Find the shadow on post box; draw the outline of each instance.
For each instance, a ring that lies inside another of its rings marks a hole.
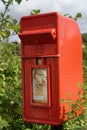
[[[65,17],[60,15],[59,13],[54,12],[52,13],[42,14],[30,16],[26,16],[21,18],[20,27],[21,27],[19,36],[21,40],[21,46],[22,68],[22,76],[23,98],[23,117],[25,121],[32,122],[42,123],[56,125],[62,124],[63,122],[67,120],[66,116],[66,112],[70,110],[67,104],[62,103],[60,100],[64,99],[65,100],[73,99],[71,100],[75,101],[79,98],[76,94],[79,90],[78,83],[83,83],[82,68],[82,44],[81,35],[78,26],[74,20]],[[83,112],[79,110],[78,115],[82,113]],[[68,96],[70,93],[70,97]]]

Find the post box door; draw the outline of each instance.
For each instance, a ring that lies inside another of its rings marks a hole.
[[[58,68],[54,67],[58,65],[57,59],[55,58],[36,58],[38,59],[32,58],[34,59],[24,59],[23,62],[24,69],[23,78],[24,83],[23,86],[23,106],[24,120],[26,121],[35,122],[53,124],[58,124],[59,120],[60,110],[59,112],[58,93],[58,87],[54,87],[58,84],[57,73],[57,69]]]

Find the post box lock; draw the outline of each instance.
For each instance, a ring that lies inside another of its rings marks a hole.
[[[75,101],[78,99],[78,96],[74,94],[79,91],[78,83],[83,83],[82,68],[82,44],[80,32],[78,27],[75,21],[69,18],[60,15],[59,13],[53,12],[54,13],[41,14],[32,16],[28,16],[22,17],[20,25],[21,29],[19,36],[21,40],[21,47],[22,69],[22,77],[23,99],[23,116],[24,120],[30,122],[34,122],[46,124],[57,125],[61,124],[65,121],[67,121],[66,115],[65,113],[69,112],[69,108],[67,104],[63,104],[61,101],[62,99],[69,100],[68,94],[71,94],[70,99],[71,99]],[[81,108],[79,113],[78,111],[78,115],[81,114]]]
[[[53,39],[56,39],[56,29],[55,28],[51,30],[51,32]]]

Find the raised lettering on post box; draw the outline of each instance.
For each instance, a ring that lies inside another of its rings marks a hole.
[[[79,97],[75,94],[79,91],[78,83],[83,83],[82,68],[82,44],[81,35],[78,26],[74,20],[65,17],[60,15],[59,13],[54,12],[52,13],[42,14],[30,16],[26,16],[21,18],[20,27],[21,27],[19,36],[21,40],[21,47],[22,69],[22,77],[23,99],[23,116],[24,120],[30,122],[34,122],[46,124],[57,125],[61,124],[65,121],[67,121],[66,114],[70,110],[67,104],[61,102],[62,99],[67,100],[71,99],[75,102]],[[77,110],[77,115],[81,114],[83,111],[83,105],[78,112]]]

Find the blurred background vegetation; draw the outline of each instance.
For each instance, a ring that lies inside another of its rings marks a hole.
[[[10,36],[14,36],[18,34],[20,29],[18,21],[11,16],[6,12],[9,12],[9,6],[13,4],[13,0],[7,0],[9,1],[3,0],[1,0],[4,6],[4,10],[1,12],[0,13],[0,130],[49,130],[52,128],[48,125],[44,125],[32,123],[28,123],[23,121],[22,116],[22,94],[21,75],[21,65],[20,48],[21,44],[16,41],[10,42],[9,44],[9,38]],[[64,122],[63,129],[66,130],[87,130],[87,87],[87,34],[82,34],[83,46],[82,44],[83,54],[83,65],[84,79],[84,83],[83,87],[84,91],[84,95],[80,98],[84,99],[84,104],[83,104],[85,109],[84,113],[82,115],[70,120],[65,123]],[[32,11],[31,12],[31,16],[40,12],[40,10],[34,10]],[[80,13],[78,13],[75,17],[74,19],[76,20],[77,18],[82,17]],[[23,0],[14,0],[19,4]],[[76,107],[79,104],[75,104]]]

